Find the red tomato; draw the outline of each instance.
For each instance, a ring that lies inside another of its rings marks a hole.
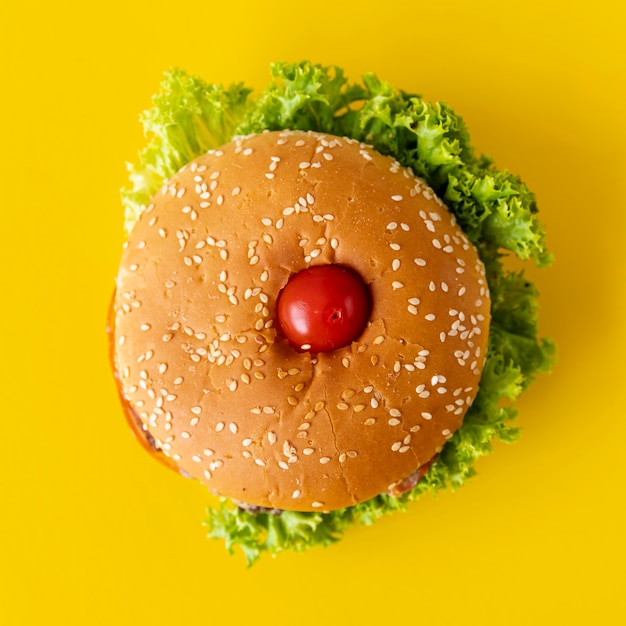
[[[332,264],[311,267],[294,275],[280,293],[277,304],[277,315],[279,327],[292,345],[299,350],[315,352],[331,351],[346,345],[357,339],[363,330],[369,318],[371,305],[369,289],[357,274],[344,266]]]

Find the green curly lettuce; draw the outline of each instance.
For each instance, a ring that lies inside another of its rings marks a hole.
[[[335,543],[353,523],[370,524],[385,514],[404,508],[423,493],[458,487],[474,474],[474,461],[492,451],[492,441],[514,442],[520,433],[513,423],[516,414],[515,401],[538,374],[550,370],[556,352],[551,341],[537,338],[537,291],[521,272],[509,272],[503,264],[509,254],[543,267],[552,261],[545,244],[545,233],[538,219],[536,197],[518,177],[494,167],[490,159],[474,151],[464,122],[446,103],[428,103],[419,96],[395,89],[372,74],[366,74],[358,85],[349,83],[341,69],[302,62],[293,64],[277,63],[271,66],[272,82],[256,97],[240,83],[226,87],[210,84],[177,70],[167,73],[151,109],[141,118],[149,141],[137,164],[128,166],[132,187],[122,191],[128,233],[154,192],[184,164],[238,135],[281,129],[314,130],[364,141],[408,167],[427,182],[445,203],[476,248],[485,264],[492,302],[492,317],[487,356],[477,396],[462,424],[416,487],[399,497],[383,494],[351,507],[327,513],[276,512],[248,512],[232,505],[227,499],[208,511],[208,536],[223,539],[229,552],[239,546],[251,564],[264,552],[274,555],[286,551],[299,551]]]
[[[125,229],[128,234],[144,208],[161,184],[186,163],[209,150],[227,143],[236,132],[236,128],[250,103],[250,90],[237,83],[225,89],[219,86],[208,84],[179,70],[167,72],[160,91],[153,99],[153,107],[141,116],[144,132],[150,139],[148,145],[139,155],[139,164],[126,164],[133,187],[122,190],[122,201],[125,208]]]

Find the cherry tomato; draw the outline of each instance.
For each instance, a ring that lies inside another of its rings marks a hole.
[[[371,307],[370,292],[360,276],[345,266],[335,264],[314,266],[299,272],[292,277],[280,293],[277,304],[277,312],[278,324],[284,335],[295,348],[302,351],[321,352],[334,350],[350,343],[359,337],[369,318]]]

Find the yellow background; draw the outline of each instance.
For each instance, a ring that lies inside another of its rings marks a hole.
[[[152,1],[97,3],[62,1],[0,3],[2,228],[0,301],[1,361],[0,621],[4,624],[320,624],[616,624],[625,612],[625,320],[626,82],[625,13],[616,0],[576,1],[381,2],[183,2],[167,5]],[[458,492],[420,500],[408,513],[388,517],[370,528],[357,527],[335,548],[263,560],[248,571],[241,555],[228,556],[219,542],[206,540],[201,523],[210,498],[200,485],[183,480],[151,460],[128,434],[108,369],[105,318],[122,242],[122,211],[117,190],[125,183],[125,167],[144,143],[137,115],[149,105],[164,70],[177,65],[218,84],[241,80],[258,89],[267,82],[269,61],[306,59],[343,66],[352,80],[371,70],[398,87],[448,102],[467,120],[475,146],[524,178],[537,195],[557,262],[549,271],[530,271],[542,293],[541,333],[557,340],[561,360],[552,375],[540,378],[520,404],[521,441],[479,462],[479,476]]]

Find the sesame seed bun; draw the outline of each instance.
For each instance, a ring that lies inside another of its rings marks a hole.
[[[115,297],[115,361],[123,394],[160,450],[213,491],[252,505],[290,510],[325,511],[352,505],[386,491],[432,459],[459,427],[477,391],[486,352],[490,305],[483,264],[452,216],[425,183],[391,159],[354,140],[313,133],[280,131],[240,138],[187,164],[164,185],[138,220],[123,252]],[[335,263],[354,269],[371,289],[372,312],[364,332],[347,347],[317,354],[295,350],[278,329],[275,312],[277,298],[291,276],[312,265]]]

